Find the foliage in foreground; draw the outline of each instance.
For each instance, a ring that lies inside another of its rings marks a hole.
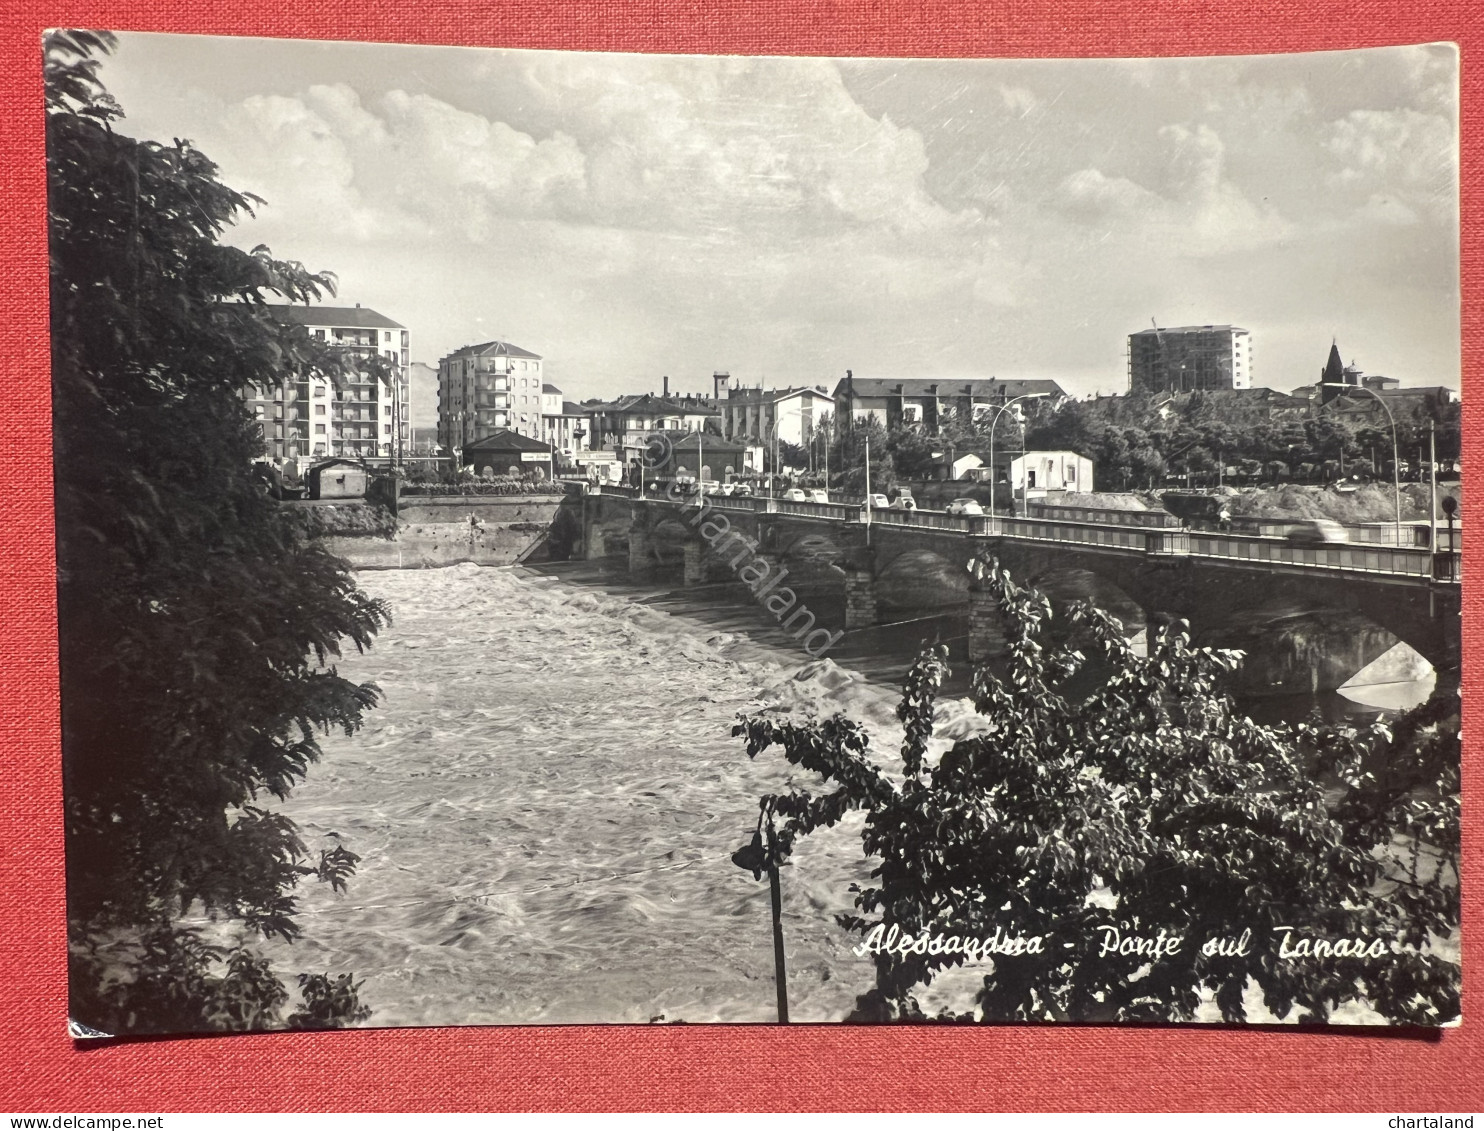
[[[889,773],[874,762],[863,726],[841,715],[798,722],[761,714],[741,719],[749,757],[777,744],[788,761],[820,776],[829,789],[764,796],[761,820],[777,822],[777,865],[786,861],[797,838],[863,809],[862,847],[877,866],[841,925],[870,939],[874,928],[897,928],[897,938],[1044,936],[1042,952],[992,958],[977,997],[977,1013],[938,1020],[1191,1020],[1207,994],[1228,1022],[1244,1021],[1249,981],[1275,1017],[1323,1022],[1346,1002],[1362,1002],[1394,1022],[1433,1025],[1459,1016],[1459,969],[1427,949],[1430,937],[1447,936],[1458,924],[1459,783],[1458,700],[1451,690],[1385,727],[1261,726],[1238,714],[1221,685],[1241,654],[1194,647],[1179,627],[1161,633],[1148,659],[1134,656],[1117,622],[1088,603],[1073,604],[1054,621],[1051,603],[991,562],[978,562],[976,582],[993,592],[1007,628],[1008,653],[999,671],[976,671],[972,696],[983,732],[931,757],[935,699],[948,670],[943,647],[926,650],[909,673],[898,713],[905,730],[900,767]],[[963,953],[902,953],[900,948],[875,953],[876,986],[859,998],[854,1020],[927,1020],[915,996],[941,970],[964,963]],[[1385,957],[1282,957],[1284,938],[1292,951],[1302,939],[1379,941]],[[1173,955],[1101,953],[1116,939],[1182,939]],[[1210,940],[1228,940],[1227,953],[1206,953]]]
[[[344,1023],[365,1018],[351,982],[304,981],[304,1006],[280,1023],[288,993],[250,948],[220,949],[184,920],[208,920],[247,937],[296,937],[294,886],[307,876],[342,887],[357,858],[337,843],[313,853],[290,820],[257,804],[266,794],[283,799],[320,754],[316,732],[333,727],[353,733],[378,692],[340,677],[332,663],[344,639],[363,649],[388,618],[387,608],[358,591],[346,565],[309,538],[252,476],[263,438],[240,399],[243,389],[311,371],[344,381],[348,363],[265,311],[269,298],[308,301],[332,289],[331,280],[293,263],[223,245],[218,237],[252,202],[218,182],[215,166],[188,143],[143,143],[113,131],[122,113],[97,80],[97,55],[113,46],[108,35],[61,31],[48,38],[46,62],[57,544],[72,1009],[75,1020],[106,1033]]]

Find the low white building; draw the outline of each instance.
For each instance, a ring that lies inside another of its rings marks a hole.
[[[985,460],[980,455],[971,452],[959,456],[953,460],[951,464],[947,464],[947,478],[953,480],[976,479],[988,479],[988,473]],[[946,455],[943,462],[947,462]]]
[[[1042,497],[1049,492],[1093,492],[1093,465],[1090,459],[1069,451],[1028,451],[1017,455],[1009,461],[1009,481],[1016,494],[1031,498]]]

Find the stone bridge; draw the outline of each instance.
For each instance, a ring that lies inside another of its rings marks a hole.
[[[867,524],[857,506],[750,499],[644,499],[607,494],[583,497],[581,551],[588,559],[625,554],[631,573],[676,569],[687,586],[736,578],[739,563],[758,556],[788,574],[788,584],[801,594],[844,591],[846,630],[861,629],[914,611],[960,611],[967,617],[969,658],[986,659],[1000,648],[1000,621],[991,597],[973,587],[967,565],[982,552],[996,557],[1021,582],[1038,586],[1054,598],[1089,597],[1131,627],[1151,629],[1172,619],[1186,619],[1198,641],[1261,652],[1272,643],[1259,626],[1279,621],[1289,626],[1286,648],[1307,653],[1284,661],[1308,665],[1308,690],[1333,689],[1402,641],[1436,669],[1440,683],[1457,683],[1462,648],[1457,555],[1410,547],[1340,543],[1301,545],[1277,538],[1034,518],[962,517],[931,511],[874,513]],[[1315,641],[1295,643],[1295,623],[1322,624]]]

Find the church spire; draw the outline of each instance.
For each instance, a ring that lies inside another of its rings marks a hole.
[[[1344,366],[1336,343],[1332,339],[1332,344],[1327,363],[1322,373],[1322,382],[1326,384],[1344,384]]]

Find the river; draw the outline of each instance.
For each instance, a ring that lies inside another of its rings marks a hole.
[[[302,940],[274,955],[284,969],[354,971],[379,1025],[774,1020],[775,1006],[768,888],[729,860],[756,825],[759,796],[786,786],[791,769],[775,754],[751,763],[730,733],[736,713],[765,704],[836,704],[890,726],[891,697],[824,660],[803,681],[789,678],[799,666],[725,632],[696,627],[632,599],[516,570],[458,566],[443,569],[362,573],[365,590],[390,602],[396,619],[367,654],[346,657],[342,674],[379,683],[385,699],[356,736],[327,735],[322,759],[285,807],[312,845],[333,832],[363,858],[347,895],[305,886]],[[839,1020],[872,978],[831,916],[849,909],[847,885],[865,877],[851,826],[805,841],[783,883],[791,1004],[796,1020]]]
[[[734,866],[729,856],[752,835],[761,794],[818,781],[789,767],[775,749],[752,762],[730,730],[739,711],[844,710],[869,725],[879,758],[889,764],[900,737],[892,688],[921,642],[937,637],[962,651],[957,618],[928,618],[847,635],[825,660],[811,661],[737,587],[638,585],[577,562],[534,569],[462,567],[361,573],[363,589],[390,602],[395,620],[366,654],[343,658],[342,674],[378,684],[385,699],[356,736],[327,735],[322,760],[284,806],[312,847],[335,835],[362,858],[347,894],[309,883],[302,889],[301,940],[270,951],[280,970],[354,972],[377,1026],[597,1022],[765,1022],[776,1018],[767,884]],[[848,886],[867,879],[856,817],[802,840],[782,883],[790,1008],[794,1021],[839,1021],[872,981],[871,970],[833,916],[851,910]],[[924,995],[924,1005],[968,1008],[977,976],[961,970]],[[960,738],[973,723],[966,703],[941,703],[938,742]],[[960,663],[948,694],[963,694],[968,666]],[[820,606],[820,624],[838,624],[839,610]]]

